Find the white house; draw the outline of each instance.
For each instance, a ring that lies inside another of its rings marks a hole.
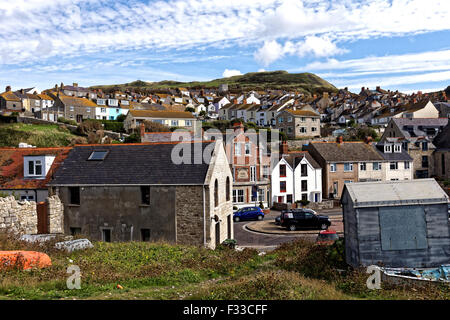
[[[322,202],[322,169],[308,152],[296,152],[294,153],[284,154],[272,171],[271,184],[272,202],[289,203],[302,200],[307,200],[311,202]]]

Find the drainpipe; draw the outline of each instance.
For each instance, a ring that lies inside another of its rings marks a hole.
[[[203,229],[204,243],[204,247],[206,247],[206,212],[205,195],[205,186],[204,184],[202,189],[203,193]]]

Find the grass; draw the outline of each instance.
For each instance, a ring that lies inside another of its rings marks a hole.
[[[65,146],[69,145],[72,139],[78,137],[71,133],[68,129],[61,128],[57,125],[49,124],[41,124],[5,123],[0,123],[0,147],[17,147],[20,142],[24,142],[39,147],[52,147]]]
[[[0,273],[0,299],[200,299],[204,300],[219,299],[375,299],[450,299],[450,291],[448,287],[439,287],[435,286],[416,288],[403,286],[389,286],[383,283],[381,290],[370,290],[364,285],[368,275],[362,271],[348,269],[342,259],[342,252],[333,247],[321,247],[305,241],[298,241],[283,245],[274,251],[261,256],[255,250],[247,249],[240,252],[225,247],[214,251],[200,247],[153,243],[135,242],[113,243],[94,242],[94,248],[66,254],[53,248],[54,240],[41,246],[18,241],[8,235],[0,235],[0,250],[24,249],[45,252],[51,257],[53,266],[45,269],[25,271],[15,270],[5,270]],[[68,266],[74,264],[79,266],[82,273],[81,289],[69,290],[65,284],[69,276],[66,272]],[[338,272],[339,268],[344,268],[345,272]]]

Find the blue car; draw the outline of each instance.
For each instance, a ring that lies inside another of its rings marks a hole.
[[[264,218],[264,214],[261,208],[259,207],[247,207],[239,209],[235,213],[234,211],[233,218],[235,222],[238,222],[244,220],[263,220]]]

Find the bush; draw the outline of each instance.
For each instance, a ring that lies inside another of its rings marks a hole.
[[[124,133],[125,131],[123,122],[119,121],[105,120],[103,120],[101,121],[105,130],[121,133]]]
[[[59,122],[67,124],[76,126],[78,125],[76,121],[63,118],[64,117],[59,117],[58,119],[58,123]]]
[[[126,137],[125,136],[124,143],[137,143],[141,142],[140,135],[136,133],[132,133],[130,136]]]
[[[171,131],[169,127],[163,124],[151,121],[144,121],[143,124],[144,122],[146,132],[169,132]]]
[[[124,122],[124,121],[126,117],[126,116],[127,115],[121,114],[117,116],[116,119],[117,122]]]
[[[99,130],[102,130],[103,128],[102,124],[99,120],[91,119],[87,119],[78,125],[77,130],[78,133],[84,135],[89,135],[90,133],[94,133]]]

